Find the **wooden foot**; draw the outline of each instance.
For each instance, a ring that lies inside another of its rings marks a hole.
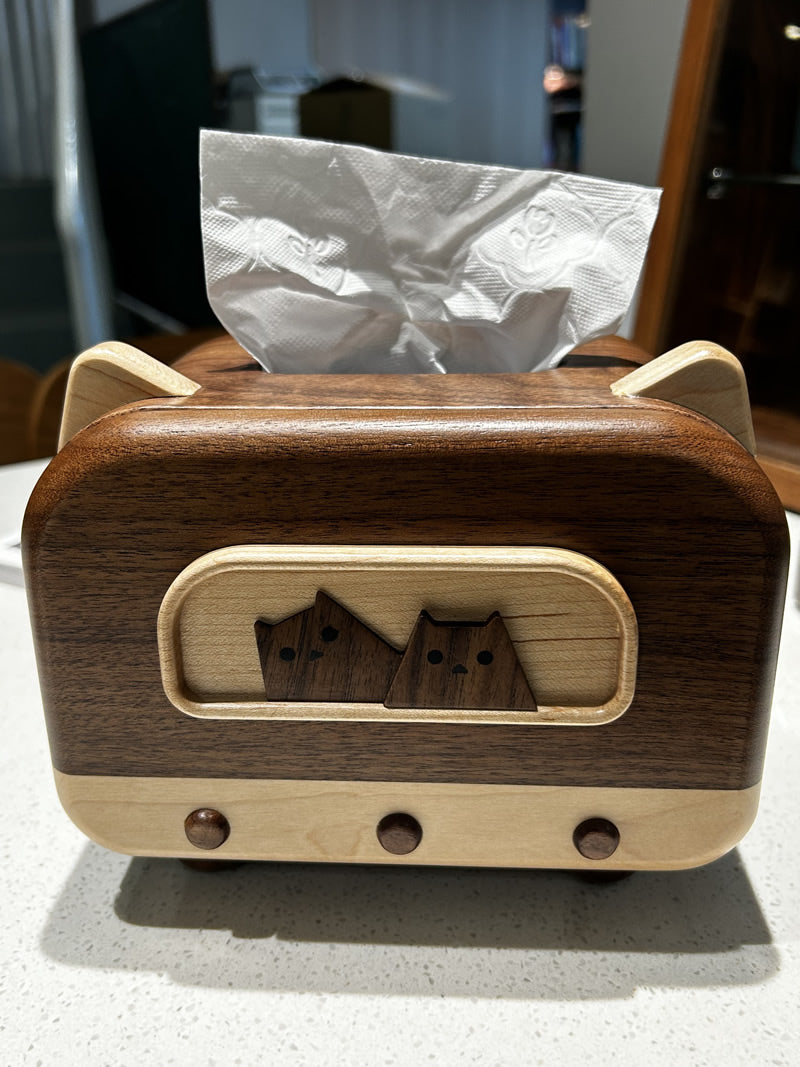
[[[609,884],[624,880],[630,877],[635,872],[627,870],[601,870],[584,869],[580,870],[575,870],[571,872],[581,881],[588,883],[599,884]]]
[[[207,873],[217,873],[230,870],[235,869],[243,865],[246,862],[242,860],[224,860],[200,858],[196,859],[186,858],[180,858],[180,863],[192,870]]]

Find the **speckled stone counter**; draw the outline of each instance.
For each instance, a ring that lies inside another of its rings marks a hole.
[[[792,594],[787,607],[760,814],[741,847],[705,869],[665,874],[640,874],[614,884],[592,885],[558,872],[253,864],[213,876],[190,871],[174,861],[131,859],[90,844],[62,813],[53,785],[23,588],[0,583],[0,623],[3,821],[2,847],[3,923],[0,977],[0,1065],[35,1064],[474,1064],[485,1065],[580,1064],[800,1064],[800,614]],[[0,470],[2,519],[14,513],[24,480]],[[800,516],[790,516],[795,553],[789,589],[796,590]]]

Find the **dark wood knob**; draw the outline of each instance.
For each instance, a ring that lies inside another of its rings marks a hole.
[[[388,815],[381,819],[377,827],[377,836],[380,843],[385,850],[393,854],[404,855],[414,851],[418,846],[422,838],[422,828],[418,821],[412,816],[406,813],[395,812]]]
[[[187,839],[198,848],[208,850],[216,849],[226,841],[230,833],[230,826],[228,821],[222,813],[214,809],[206,808],[201,808],[193,811],[185,819],[184,826]]]
[[[606,819],[597,817],[585,820],[576,827],[573,834],[573,842],[580,854],[589,859],[596,860],[606,859],[612,855],[618,847],[620,836],[618,829],[612,822]]]

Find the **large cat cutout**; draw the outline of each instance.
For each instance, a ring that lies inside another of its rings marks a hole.
[[[259,619],[254,625],[267,700],[282,701],[382,702],[402,656],[330,596],[319,590],[313,606],[273,625]]]
[[[496,611],[483,623],[439,622],[423,610],[417,621],[384,703],[389,708],[428,708],[538,711],[537,704],[501,616]]]

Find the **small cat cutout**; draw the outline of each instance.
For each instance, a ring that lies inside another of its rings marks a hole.
[[[313,606],[274,625],[259,619],[254,626],[267,700],[281,701],[382,702],[401,659],[401,654],[371,630],[346,609],[323,591],[318,591]]]
[[[384,703],[387,708],[422,708],[538,711],[537,704],[501,615],[495,611],[484,623],[440,622],[424,611],[419,616]]]

